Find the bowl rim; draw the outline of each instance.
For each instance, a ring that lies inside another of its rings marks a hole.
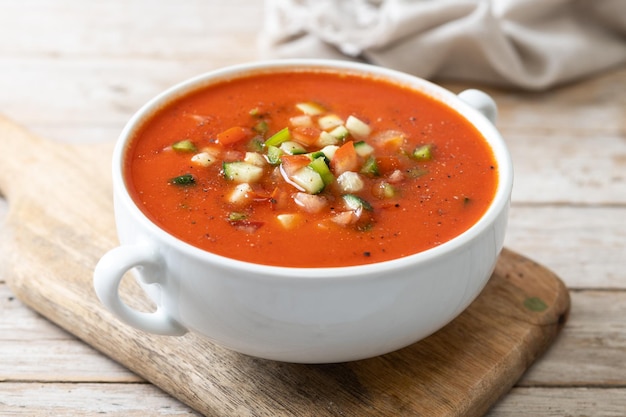
[[[114,197],[144,229],[161,242],[198,260],[260,275],[301,279],[347,277],[384,274],[419,264],[432,262],[443,255],[462,249],[487,230],[508,207],[512,193],[513,179],[513,166],[511,156],[503,138],[492,122],[484,115],[450,91],[430,81],[400,71],[368,64],[332,59],[279,59],[256,61],[228,66],[202,73],[169,87],[141,106],[126,123],[115,144],[112,161],[112,174]],[[498,165],[498,184],[492,202],[476,223],[462,233],[439,245],[421,252],[385,261],[360,265],[333,267],[290,267],[259,264],[235,259],[216,254],[194,246],[168,233],[149,219],[141,210],[129,194],[124,177],[124,158],[127,147],[134,133],[155,111],[196,90],[212,84],[259,73],[285,70],[302,70],[345,71],[382,78],[415,89],[449,106],[472,124],[483,136],[491,148]]]

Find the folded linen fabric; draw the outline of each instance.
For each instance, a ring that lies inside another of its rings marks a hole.
[[[261,55],[266,58],[333,58],[357,60],[400,70],[426,78],[470,81],[535,90],[544,89],[626,63],[626,0],[293,0],[266,0],[265,20],[260,39]]]

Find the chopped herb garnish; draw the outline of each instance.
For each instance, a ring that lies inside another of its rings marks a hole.
[[[184,186],[195,185],[195,178],[190,174],[186,174],[179,176],[175,177],[170,180],[170,183],[175,184],[173,185]]]

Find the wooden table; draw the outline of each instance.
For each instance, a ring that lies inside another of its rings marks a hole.
[[[626,68],[617,68],[592,78],[545,92],[535,93],[495,89],[477,85],[493,96],[500,108],[498,126],[510,146],[516,167],[516,179],[506,245],[554,271],[569,287],[572,303],[570,319],[555,344],[494,407],[488,416],[626,416]],[[223,66],[257,59],[256,36],[262,24],[262,2],[250,0],[211,2],[204,0],[153,1],[143,0],[112,0],[105,2],[87,2],[76,0],[2,0],[0,10],[0,112],[38,135],[61,142],[94,142],[114,140],[128,118],[143,103],[168,86],[199,73]],[[195,415],[193,411],[30,310],[14,297],[0,274],[0,416],[70,416]],[[470,86],[457,83],[443,84],[455,92]],[[8,204],[0,198],[0,219],[8,212]]]

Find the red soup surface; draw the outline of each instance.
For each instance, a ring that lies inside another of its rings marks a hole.
[[[497,168],[492,151],[480,133],[454,110],[414,90],[362,75],[309,71],[252,75],[207,86],[164,107],[138,130],[126,153],[125,176],[132,198],[149,219],[174,236],[205,251],[248,262],[289,267],[337,267],[374,263],[407,256],[440,245],[467,230],[483,215],[493,198],[497,184]]]

